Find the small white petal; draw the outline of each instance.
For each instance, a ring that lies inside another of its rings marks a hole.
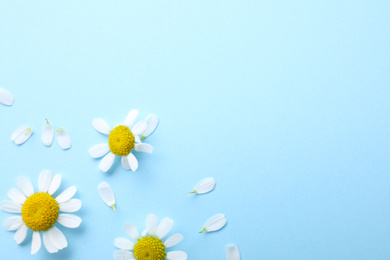
[[[50,184],[48,191],[49,194],[51,195],[55,193],[59,187],[61,183],[61,174],[56,174],[53,178]]]
[[[114,245],[118,248],[124,250],[132,250],[134,246],[134,243],[133,243],[127,239],[121,238],[116,238],[115,241]]]
[[[148,234],[152,236],[156,236],[156,233],[158,225],[158,220],[157,216],[153,214],[149,214],[148,216],[147,214],[146,225]]]
[[[139,111],[135,109],[132,109],[128,114],[125,121],[125,125],[130,128],[134,123],[138,115]]]
[[[51,243],[58,249],[60,250],[67,247],[68,245],[67,241],[64,235],[63,234],[56,226],[52,226],[48,231]]]
[[[81,200],[77,199],[70,199],[70,200],[59,204],[59,210],[63,212],[75,212],[79,210],[81,208],[82,204]]]
[[[134,149],[137,151],[141,152],[152,153],[153,149],[153,148],[150,144],[144,143],[138,143],[140,144],[135,144]]]
[[[67,131],[63,128],[58,128],[57,131],[57,140],[61,148],[65,150],[70,148],[72,143],[71,144],[71,140],[70,136]]]
[[[58,196],[55,198],[57,202],[58,203],[62,203],[67,201],[71,199],[75,194],[77,190],[78,189],[74,186],[72,186],[64,191]]]
[[[207,193],[211,191],[215,188],[216,183],[214,179],[215,178],[210,177],[202,180],[194,187],[194,191],[190,193],[202,194]]]
[[[20,204],[23,204],[25,202],[26,198],[26,197],[19,189],[13,188],[10,190],[9,190],[7,194],[8,196],[11,200]]]
[[[126,231],[133,240],[137,241],[139,238],[139,234],[137,229],[134,225],[130,223],[126,223],[124,226],[125,231]]]
[[[114,154],[111,152],[105,156],[101,161],[99,165],[99,169],[104,172],[106,172],[110,169],[114,162],[115,158],[115,154]]]
[[[142,134],[142,139],[147,137],[151,134],[153,133],[156,128],[158,124],[158,117],[156,115],[152,114],[151,114],[147,116],[145,120],[147,124],[147,126],[143,133]]]
[[[31,250],[31,254],[34,254],[38,252],[41,246],[41,239],[40,235],[38,231],[34,231],[33,233],[32,240]]]
[[[15,99],[14,99],[13,95],[9,92],[7,90],[3,89],[0,88],[0,103],[5,104],[3,105],[8,105],[8,106],[12,105]]]
[[[111,130],[107,123],[102,119],[101,119],[97,118],[99,119],[94,119],[92,123],[94,128],[99,132],[104,134],[109,135],[111,131]]]
[[[51,241],[50,238],[49,232],[47,231],[43,231],[43,243],[46,249],[49,253],[54,253],[58,252],[58,250]]]
[[[12,134],[11,139],[14,143],[18,145],[22,144],[28,140],[31,136],[33,132],[31,128],[29,126],[25,125],[20,127]]]
[[[92,158],[99,158],[107,154],[110,150],[109,146],[106,142],[106,144],[99,144],[94,146],[89,149],[89,152]]]
[[[148,234],[147,229],[146,229],[141,233],[141,237],[143,237],[147,236],[147,232]]]
[[[168,218],[164,218],[160,223],[158,227],[156,232],[156,236],[160,239],[164,238],[170,231],[172,228],[174,224],[174,221],[172,219]]]
[[[228,247],[227,245],[226,252],[226,259],[229,260],[240,260],[240,256],[239,251],[236,245],[229,245]]]
[[[51,146],[54,138],[54,130],[53,126],[49,123],[45,123],[44,128],[43,126],[41,137],[42,143],[46,146]]]
[[[135,259],[133,253],[128,251],[122,250],[116,250],[118,251],[114,251],[114,260],[130,260]]]
[[[141,141],[140,137],[138,135],[134,135],[134,138],[136,143],[140,143]]]
[[[226,225],[227,221],[224,215],[222,214],[217,214],[209,219],[204,226],[204,228],[201,232],[205,231],[209,232],[214,231],[216,231],[220,229]]]
[[[28,197],[34,194],[34,189],[32,184],[29,179],[23,176],[20,177],[16,179],[16,184],[19,189]]]
[[[147,126],[146,122],[142,121],[139,121],[139,122],[135,124],[133,128],[132,127],[131,131],[133,134],[134,135],[138,135],[142,133],[146,128]]]
[[[25,239],[27,234],[28,228],[24,223],[23,223],[15,233],[14,238],[15,242],[18,244],[22,243]]]
[[[52,174],[50,170],[43,170],[40,175],[38,181],[39,191],[42,192],[46,193],[48,190],[51,183],[52,178]]]
[[[21,213],[22,206],[18,203],[13,201],[3,201],[1,202],[0,203],[0,208],[4,211],[10,213]]]
[[[75,228],[79,227],[82,221],[83,220],[79,217],[75,215],[71,214],[59,214],[58,217],[57,221],[62,225],[68,228]]]
[[[123,167],[125,170],[129,170],[131,169],[129,161],[127,156],[122,156],[121,158],[121,162]]]
[[[3,227],[4,226],[6,230],[11,231],[19,229],[22,225],[24,223],[22,217],[20,216],[13,216],[15,217],[10,217],[6,219],[3,223]]]
[[[115,212],[115,197],[112,189],[108,183],[107,182],[103,182],[98,185],[98,190],[101,198],[106,204],[114,209]]]
[[[129,163],[130,167],[133,172],[137,170],[138,168],[138,161],[135,156],[131,153],[128,156],[127,154],[127,159]]]
[[[171,236],[164,242],[164,246],[167,248],[169,248],[176,245],[182,241],[183,239],[183,235],[182,235],[178,233],[175,234]]]
[[[181,251],[170,251],[172,252],[168,252],[166,257],[167,257],[168,260],[186,260],[187,258],[187,254],[185,252]]]

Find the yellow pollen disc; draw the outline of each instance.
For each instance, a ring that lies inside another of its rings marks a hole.
[[[128,127],[127,127],[123,125],[119,125],[112,130],[109,136],[109,146],[112,153],[119,156],[125,156],[129,154],[130,152],[134,147],[135,141],[134,136]]]
[[[166,256],[165,246],[161,240],[153,236],[148,236],[150,237],[144,237],[138,240],[139,241],[135,244],[133,249],[136,260],[164,260]]]
[[[39,192],[41,193],[36,193],[27,198],[24,203],[22,209],[22,218],[24,223],[31,229],[35,231],[43,231],[47,230],[52,227],[57,220],[59,213],[59,207],[57,202],[50,194]]]

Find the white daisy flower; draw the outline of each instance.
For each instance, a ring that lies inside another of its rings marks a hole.
[[[40,232],[42,232],[43,239],[43,243],[48,252],[55,253],[69,246],[63,233],[53,224],[58,223],[68,228],[78,228],[82,221],[81,218],[72,214],[65,214],[59,212],[77,212],[81,207],[81,201],[77,199],[72,199],[77,190],[75,186],[70,187],[55,198],[53,196],[59,187],[61,182],[61,174],[56,174],[52,179],[52,173],[48,170],[43,170],[38,179],[39,192],[35,193],[32,183],[25,177],[20,177],[16,180],[16,184],[19,189],[13,188],[7,194],[12,201],[4,201],[0,202],[0,206],[2,210],[10,213],[21,213],[21,216],[14,216],[7,219],[3,222],[3,226],[9,231],[15,231],[14,239],[18,245],[26,239],[28,228],[33,229],[31,254],[38,252],[41,246],[41,239]]]
[[[141,142],[139,135],[144,132],[147,127],[147,123],[144,121],[137,122],[130,130],[130,128],[134,123],[138,114],[138,110],[133,109],[129,113],[123,125],[118,125],[112,130],[103,119],[93,119],[93,127],[99,132],[108,135],[108,143],[96,145],[89,149],[90,156],[94,158],[99,158],[105,155],[105,156],[101,161],[99,165],[99,169],[106,173],[112,166],[116,156],[120,156],[121,158],[122,166],[127,170],[137,171],[138,165],[138,161],[131,151],[134,149],[135,151],[151,153],[154,149],[150,144],[142,143]]]
[[[228,245],[226,249],[226,259],[229,260],[240,260],[240,254],[238,249],[236,245],[232,244],[233,245]]]
[[[173,226],[174,222],[171,218],[164,218],[158,225],[158,220],[156,216],[150,213],[147,217],[146,223],[147,229],[143,232],[140,238],[137,228],[132,223],[127,223],[124,225],[124,229],[135,242],[134,243],[127,239],[121,238],[117,238],[115,241],[115,246],[122,250],[114,251],[114,260],[150,260],[148,259],[156,260],[187,260],[187,254],[182,251],[172,251],[168,252],[165,250],[177,244],[183,240],[183,236],[181,234],[177,233],[171,236],[163,242],[162,239],[169,233]]]
[[[13,103],[15,99],[14,98],[12,94],[6,90],[0,88],[0,103],[5,104],[3,105],[11,106]]]

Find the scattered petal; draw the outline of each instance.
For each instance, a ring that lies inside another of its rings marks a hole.
[[[13,231],[19,229],[22,225],[24,223],[22,217],[20,216],[13,216],[15,217],[10,217],[6,219],[3,223],[3,227],[4,226],[6,230],[11,231]]]
[[[115,197],[113,191],[110,186],[107,182],[103,182],[98,185],[98,190],[101,198],[108,206],[112,207],[115,212],[116,212],[115,203]]]
[[[71,214],[59,214],[58,217],[57,221],[62,225],[68,228],[75,228],[79,227],[82,221],[83,220],[79,217],[75,215]]]
[[[202,233],[205,231],[209,232],[216,231],[220,229],[225,226],[227,222],[225,216],[222,214],[217,214],[209,219],[204,226],[203,230],[200,232],[198,233]]]
[[[121,238],[116,238],[115,241],[114,245],[118,248],[124,250],[132,250],[134,246],[134,243],[133,243],[127,239]]]
[[[156,232],[156,236],[160,239],[163,239],[171,230],[174,224],[174,221],[172,219],[168,218],[164,218],[160,223],[158,227]]]
[[[57,131],[57,140],[61,148],[65,150],[70,148],[72,143],[71,144],[71,140],[70,136],[67,131],[63,128],[59,128],[55,131]]]
[[[110,152],[102,159],[99,165],[99,169],[104,172],[106,172],[110,169],[114,162],[115,158],[115,154],[114,154],[111,152]]]
[[[49,194],[51,195],[55,193],[59,187],[61,183],[61,174],[56,174],[53,178],[50,184],[48,191]]]
[[[33,132],[31,128],[29,126],[25,125],[20,127],[12,134],[11,139],[17,145],[23,144],[25,142],[30,138]]]
[[[228,247],[227,245],[226,252],[226,259],[229,260],[240,260],[240,256],[239,251],[236,245],[229,245]]]
[[[92,158],[99,158],[107,154],[110,150],[109,146],[106,142],[106,144],[99,144],[94,146],[89,149],[89,152]]]
[[[172,252],[168,252],[166,257],[167,257],[168,260],[186,260],[187,258],[187,254],[183,251],[170,251]]]
[[[92,123],[94,128],[99,132],[104,134],[109,135],[111,131],[111,130],[107,123],[102,119],[94,119]]]
[[[202,194],[207,193],[211,191],[215,188],[216,183],[214,179],[215,178],[210,177],[202,180],[195,186],[193,191],[189,193],[191,193]]]
[[[70,199],[69,201],[65,202],[59,204],[59,210],[63,212],[75,212],[77,211],[81,208],[82,204],[81,200],[77,199]]]
[[[153,148],[150,144],[144,143],[138,143],[140,144],[135,144],[134,149],[137,151],[141,152],[152,153],[153,149]]]
[[[156,115],[152,114],[151,114],[147,116],[145,120],[147,124],[147,126],[143,133],[142,132],[141,139],[143,139],[147,137],[153,133],[156,128],[158,124],[158,117]]]
[[[125,231],[126,231],[133,240],[137,241],[139,238],[139,234],[137,229],[134,225],[130,223],[126,223],[124,226]]]
[[[1,202],[0,203],[0,208],[4,211],[10,213],[21,213],[22,207],[19,203],[12,201],[3,201]]]
[[[48,190],[52,180],[52,174],[50,170],[43,170],[40,175],[38,181],[39,191],[42,192],[46,193]]]
[[[77,190],[78,189],[74,186],[70,187],[64,191],[58,196],[55,198],[57,202],[58,203],[62,203],[67,201],[71,199],[75,194]]]
[[[32,240],[31,250],[31,254],[34,254],[38,252],[41,246],[41,239],[40,235],[38,231],[34,231],[33,233]]]
[[[23,176],[20,177],[16,179],[16,184],[19,189],[28,197],[34,194],[34,189],[32,184],[29,179]]]
[[[14,99],[13,95],[9,92],[7,90],[3,89],[0,88],[0,103],[5,104],[3,105],[11,106],[13,103],[15,99]]]
[[[164,246],[167,248],[169,248],[176,245],[182,241],[184,237],[182,237],[184,236],[178,233],[175,234],[171,236],[164,242]]]
[[[125,121],[125,125],[130,128],[134,123],[138,115],[139,111],[135,109],[132,109],[128,114]]]
[[[133,134],[134,135],[138,135],[142,133],[146,128],[147,126],[146,122],[142,121],[139,121],[139,122],[135,124],[133,128],[132,127],[131,131]]]
[[[52,125],[48,122],[46,122],[42,130],[41,139],[44,145],[49,147],[50,145],[51,147],[54,137],[54,129]]]

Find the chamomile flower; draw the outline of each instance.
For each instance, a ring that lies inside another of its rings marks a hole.
[[[183,236],[181,234],[177,233],[171,236],[163,242],[162,239],[169,233],[173,226],[174,222],[171,218],[164,218],[158,225],[158,220],[156,216],[152,214],[147,215],[146,225],[147,229],[140,236],[136,227],[132,223],[127,223],[124,225],[124,229],[135,242],[134,243],[127,239],[121,238],[117,238],[115,241],[115,246],[122,250],[114,251],[114,260],[166,260],[164,259],[172,260],[187,260],[187,254],[182,251],[173,251],[167,252],[167,249],[179,243],[183,240]]]
[[[144,120],[137,123],[131,128],[135,121],[138,114],[138,110],[133,109],[129,113],[123,125],[118,125],[112,130],[103,119],[93,119],[93,127],[99,132],[108,135],[108,143],[96,145],[89,149],[90,157],[97,158],[104,156],[99,165],[99,169],[106,173],[112,166],[116,156],[120,156],[122,165],[127,170],[137,171],[138,165],[138,161],[132,152],[133,148],[135,151],[151,153],[153,151],[153,147],[149,144],[141,142],[139,135],[143,133],[147,127],[147,124]]]
[[[16,184],[19,189],[13,188],[7,194],[11,201],[4,201],[0,202],[0,206],[3,211],[11,213],[20,213],[22,216],[14,216],[7,219],[3,222],[3,226],[10,231],[15,231],[14,239],[18,245],[26,239],[28,229],[33,230],[31,252],[32,255],[38,252],[41,246],[41,237],[40,233],[42,231],[43,243],[48,252],[55,253],[67,247],[68,243],[64,235],[54,224],[58,223],[67,228],[78,228],[82,221],[81,218],[72,214],[65,214],[59,212],[77,212],[81,207],[81,201],[77,199],[72,199],[77,190],[75,186],[70,187],[55,198],[53,196],[61,184],[61,174],[56,174],[52,179],[52,173],[48,170],[43,170],[38,179],[39,192],[34,193],[34,189],[32,183],[25,177],[20,177],[16,180]]]

